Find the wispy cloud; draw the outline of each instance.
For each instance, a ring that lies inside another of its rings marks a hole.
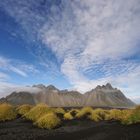
[[[0,56],[0,98],[3,97],[7,96],[9,94],[14,91],[21,91],[25,90],[26,91],[35,92],[39,91],[38,89],[30,87],[28,87],[24,85],[22,85],[19,81],[19,84],[14,84],[14,80],[13,82],[10,82],[12,78],[12,74],[11,74],[12,72],[24,78],[27,78],[28,76],[32,77],[31,76],[39,73],[39,70],[34,66],[30,64],[25,63],[25,62],[13,59],[11,59]]]
[[[17,60],[7,58],[3,57],[0,56],[0,70],[9,71],[11,71],[21,76],[26,77],[27,77],[29,73],[30,74],[36,73],[38,72],[37,68],[36,68],[32,65],[31,64],[27,64],[24,62]]]
[[[7,14],[8,13],[19,22],[28,34],[35,39],[41,41],[44,46],[40,47],[38,53],[40,54],[40,49],[45,50],[44,45],[48,50],[48,48],[52,51],[56,58],[59,63],[59,68],[61,72],[69,80],[73,87],[79,90],[85,91],[88,89],[93,87],[98,84],[103,84],[106,82],[112,82],[115,86],[119,86],[126,92],[136,94],[136,89],[139,89],[138,85],[140,74],[139,61],[133,60],[129,58],[134,55],[140,51],[139,47],[138,47],[140,35],[140,25],[139,27],[140,19],[140,0],[130,0],[126,1],[118,0],[117,1],[111,0],[103,1],[105,0],[70,0],[68,1],[62,0],[59,5],[51,4],[50,6],[48,1],[42,5],[41,1],[37,2],[33,0],[30,1],[26,0],[22,1],[14,0],[10,0],[10,5],[8,0],[5,0],[0,6],[6,10]],[[56,69],[55,65],[52,65],[51,60],[45,55],[39,55],[39,57],[42,57],[46,66],[50,65]],[[22,71],[18,71],[21,75],[26,76],[26,74],[20,72]]]
[[[124,59],[130,56],[135,54],[139,49],[137,45],[140,35],[139,25],[140,19],[140,14],[137,12],[140,10],[138,5],[140,1],[129,1],[129,3],[124,3],[126,2],[120,0],[115,2],[108,0],[107,2],[103,1],[90,0],[84,1],[80,1],[76,0],[72,2],[70,1],[68,2],[62,1],[64,8],[62,12],[60,12],[60,21],[57,17],[58,14],[53,11],[53,19],[46,23],[39,33],[42,40],[47,46],[51,48],[56,55],[58,59],[63,60],[61,67],[61,71],[70,81],[75,87],[80,90],[84,87],[92,87],[96,84],[101,82],[103,78],[105,82],[111,78],[115,80],[116,76],[120,76],[124,73],[132,72],[137,67],[138,63],[127,61]],[[85,73],[89,74],[88,69],[93,73],[92,80]]]
[[[40,89],[35,87],[28,86],[22,85],[13,84],[8,82],[1,82],[0,80],[0,98],[5,97],[11,93],[16,91],[17,92],[22,91],[26,91],[32,93],[36,93],[40,91]]]
[[[4,81],[10,77],[6,74],[7,73],[2,72],[0,72],[0,81]]]
[[[11,66],[10,65],[10,70],[22,76],[27,77],[27,74],[23,71],[15,67]]]

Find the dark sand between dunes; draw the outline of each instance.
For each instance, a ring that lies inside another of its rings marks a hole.
[[[140,140],[140,124],[137,124],[128,126],[124,126],[119,123],[120,122],[114,121],[104,121],[96,123],[89,120],[76,120],[64,122],[62,126],[56,129],[52,130],[50,130],[40,129],[32,125],[32,123],[20,118],[17,119],[12,121],[4,122],[0,122],[0,140]]]

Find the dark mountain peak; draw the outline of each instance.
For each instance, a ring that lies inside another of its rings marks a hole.
[[[59,91],[62,93],[66,93],[70,92],[66,89]]]
[[[36,84],[38,85],[33,85],[33,87],[39,88],[45,90],[58,90],[55,86],[51,85],[46,86],[42,84]]]
[[[48,90],[58,90],[55,86],[51,85],[50,85],[45,88]]]
[[[103,86],[98,85],[95,89],[95,90],[99,90],[110,89],[111,90],[112,89],[113,90],[114,89],[110,83],[105,84],[107,85],[101,85]],[[94,89],[91,90],[94,91]]]
[[[36,84],[38,85],[34,85],[31,87],[36,87],[42,89],[46,88],[46,86],[42,84]]]
[[[94,89],[101,89],[103,87],[99,85]],[[92,91],[94,90],[93,88]]]
[[[108,89],[113,89],[112,85],[109,83],[108,83],[104,86]]]

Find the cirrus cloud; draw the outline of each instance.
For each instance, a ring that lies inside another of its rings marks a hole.
[[[139,59],[133,59],[133,57],[140,52],[139,46],[140,30],[140,25],[139,27],[140,19],[140,0],[130,0],[126,1],[118,0],[82,0],[71,0],[67,1],[63,0],[58,4],[50,4],[50,1],[48,0],[42,5],[41,0],[38,2],[32,0],[30,1],[26,0],[22,1],[14,0],[10,0],[11,5],[10,6],[9,1],[5,0],[1,5],[8,14],[12,17],[20,24],[30,37],[35,39],[40,42],[45,46],[38,48],[44,50],[49,48],[53,53],[59,63],[59,67],[55,67],[55,65],[49,62],[53,61],[45,55],[47,60],[43,57],[43,64],[48,66],[50,64],[54,67],[59,69],[62,74],[68,79],[72,86],[78,90],[85,91],[92,88],[98,84],[103,84],[106,82],[112,82],[116,86],[120,87],[131,96],[131,95],[138,94],[139,89],[138,85],[140,74],[140,64]],[[38,50],[38,56],[41,57],[40,52]],[[15,6],[12,6],[13,2]],[[19,73],[23,75],[23,73]]]

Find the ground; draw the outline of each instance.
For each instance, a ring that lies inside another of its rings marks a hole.
[[[140,140],[140,124],[137,124],[128,126],[124,126],[119,123],[120,122],[114,121],[104,121],[96,123],[89,120],[76,120],[64,122],[61,127],[51,130],[40,129],[31,124],[32,123],[21,118],[12,121],[4,122],[0,122],[0,140]]]

